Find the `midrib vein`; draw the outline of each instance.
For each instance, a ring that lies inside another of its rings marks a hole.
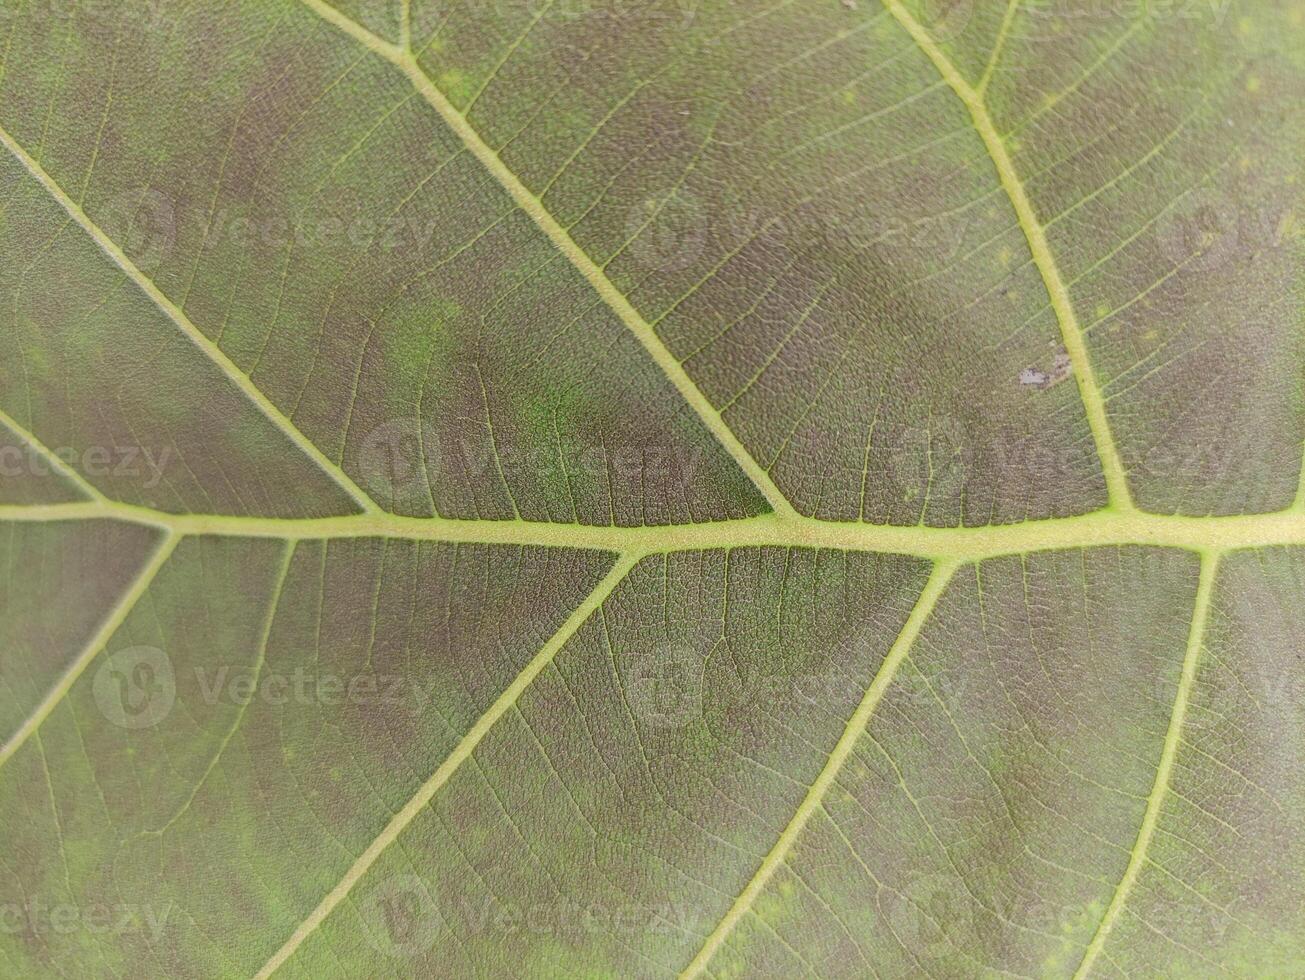
[[[83,210],[41,166],[1,127],[0,141],[11,154],[108,256],[281,433],[354,500],[364,512],[376,512],[380,509],[337,465],[326,457],[254,384],[251,379],[160,290],[157,286]]]
[[[1074,976],[1074,980],[1083,980],[1089,973],[1112,929],[1147,858],[1147,854],[1170,784],[1172,771],[1181,739],[1184,721],[1199,662],[1218,563],[1218,554],[1206,554],[1202,556],[1198,585],[1180,679],[1175,697],[1156,775],[1135,843],[1124,873]]]
[[[985,146],[1018,219],[1058,320],[1062,340],[1069,358],[1102,469],[1110,505],[1116,509],[1130,511],[1134,509],[1125,469],[1114,440],[1105,408],[1105,401],[1093,370],[1088,349],[1067,288],[1040,222],[1002,139],[993,123],[982,94],[963,78],[946,54],[898,0],[882,0],[885,6],[934,65],[941,76],[968,110],[974,127]]]
[[[501,716],[514,707],[523,692],[623,579],[638,560],[638,556],[621,556],[593,590],[577,607],[529,663],[463,737],[455,748],[401,810],[397,812],[336,885],[300,924],[282,946],[257,973],[255,980],[270,977],[316,929],[348,894],[387,848],[429,803],[436,793],[472,753]]]
[[[408,50],[379,38],[321,0],[301,0],[311,10],[401,70],[421,96],[430,104],[476,159],[492,174],[521,210],[527,214],[625,325],[687,402],[711,434],[743,470],[776,514],[792,518],[798,515],[766,471],[734,433],[717,410],[650,325],[545,207],[541,199],[528,189],[426,75]]]
[[[297,519],[245,517],[207,514],[170,514],[119,502],[0,506],[0,522],[50,522],[84,520],[117,520],[162,529],[178,535],[204,535],[302,540],[321,540],[370,537],[495,545],[560,547],[643,554],[742,547],[822,548],[902,554],[935,560],[968,561],[1049,550],[1132,545],[1166,547],[1205,552],[1279,546],[1305,546],[1305,513],[1292,508],[1269,514],[1192,517],[1103,510],[1077,516],[1027,521],[1019,524],[964,527],[903,526],[817,520],[809,517],[781,518],[774,514],[705,523],[630,527],[551,523],[522,520],[475,520],[404,517],[385,513]]]
[[[181,539],[179,535],[169,534],[159,543],[149,561],[142,567],[129,587],[120,597],[101,624],[40,703],[5,744],[0,747],[0,767],[12,756],[38,728],[58,704],[91,662],[110,640],[148,589],[160,568],[164,565]]]
[[[681,975],[681,980],[691,980],[699,976],[739,922],[750,910],[775,873],[784,862],[814,812],[822,807],[824,797],[871,720],[874,712],[948,584],[956,568],[957,563],[937,563],[903,626],[819,774],[789,822],[727,912]]]

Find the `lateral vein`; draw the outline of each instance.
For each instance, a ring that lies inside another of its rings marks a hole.
[[[160,290],[57,183],[4,129],[0,127],[0,142],[102,250],[245,396],[270,422],[342,489],[347,493],[364,512],[379,512],[380,508],[344,472],[339,466],[327,458],[254,384],[251,379]]]
[[[62,459],[31,432],[2,410],[0,410],[0,426],[7,428],[43,458],[54,472],[70,481],[82,495],[93,501],[104,504],[110,501],[80,473]]]
[[[284,964],[348,894],[388,847],[429,803],[436,793],[472,753],[501,716],[514,707],[524,691],[624,578],[641,557],[638,553],[619,556],[609,571],[593,590],[577,607],[529,663],[463,737],[456,747],[352,865],[333,889],[327,894],[255,976],[255,980],[265,980]]]
[[[107,644],[146,591],[181,539],[180,535],[170,533],[160,542],[151,558],[140,570],[129,588],[120,597],[103,622],[38,706],[24,721],[14,734],[0,749],[0,767],[12,756],[39,727],[68,692],[90,663]]]
[[[300,0],[310,9],[398,68],[468,149],[568,260],[636,338],[719,443],[747,475],[776,514],[789,519],[799,516],[759,462],[755,459],[647,321],[545,207],[541,199],[531,192],[419,67],[415,58],[403,49],[376,36],[320,0]]]
[[[783,863],[814,812],[823,806],[823,799],[872,717],[874,712],[948,584],[959,563],[939,562],[934,567],[911,612],[818,776],[778,839],[694,958],[681,974],[681,980],[691,980],[699,976],[739,922],[750,910],[774,874]]]
[[[1007,8],[1003,17],[996,40],[983,72],[975,88],[976,93],[982,98],[1000,61],[1012,24],[1022,0],[1008,0]]]
[[[1182,670],[1154,782],[1137,836],[1124,873],[1074,975],[1074,980],[1083,980],[1089,973],[1113,927],[1143,865],[1170,785],[1172,771],[1181,739],[1184,721],[1199,662],[1218,563],[1217,554],[1202,554],[1198,585]]]
[[[966,81],[943,51],[899,0],[882,0],[886,7],[935,66],[944,80],[969,111],[974,127],[985,146],[1018,219],[1058,320],[1062,340],[1069,358],[1102,469],[1110,506],[1122,511],[1135,511],[1124,465],[1115,443],[1106,411],[1104,398],[1092,367],[1089,351],[1069,294],[1044,230],[1002,139],[990,116],[982,95]]]

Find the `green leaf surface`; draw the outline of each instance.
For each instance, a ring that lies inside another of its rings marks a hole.
[[[1078,0],[495,0],[236,0],[220,4],[5,1],[0,10],[0,898],[0,975],[19,977],[1298,977],[1305,974],[1305,478],[1305,250],[1299,232],[1305,137],[1305,7],[1295,0],[1099,4]]]

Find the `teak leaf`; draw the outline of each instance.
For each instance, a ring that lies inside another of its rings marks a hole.
[[[7,976],[308,977],[1293,977],[1305,974],[1305,383],[1305,253],[1299,229],[1305,134],[1305,8],[1296,0],[1100,4],[1079,0],[491,0],[236,0],[220,4],[22,1],[0,16],[0,553],[7,568],[0,625],[0,972]]]

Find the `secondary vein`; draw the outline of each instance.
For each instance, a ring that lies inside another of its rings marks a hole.
[[[1292,505],[1292,509],[1300,511],[1305,511],[1305,449],[1303,449],[1302,469],[1300,473],[1297,493]]]
[[[882,0],[886,7],[935,66],[942,77],[968,110],[974,127],[986,147],[1020,224],[1058,320],[1063,344],[1068,354],[1102,469],[1110,505],[1121,511],[1135,511],[1127,480],[1126,471],[1113,437],[1105,407],[1105,401],[1092,367],[1089,352],[1066,286],[1045,233],[1014,165],[988,111],[982,95],[964,79],[946,54],[898,0]]]
[[[1182,670],[1154,782],[1137,836],[1124,873],[1074,976],[1074,980],[1083,980],[1089,973],[1113,927],[1143,865],[1168,791],[1188,705],[1199,662],[1218,563],[1217,554],[1202,555],[1197,591]]]
[[[91,500],[100,503],[108,503],[108,499],[81,474],[52,451],[29,430],[25,428],[4,411],[0,409],[0,425],[7,428],[28,445],[45,460],[51,470],[71,482],[82,495]]]
[[[995,43],[975,90],[982,98],[1000,61],[1012,24],[1022,0],[1009,0]]]
[[[1,127],[0,142],[102,250],[245,396],[267,419],[353,499],[364,512],[376,512],[380,509],[337,465],[326,457],[254,384],[207,335],[202,332],[83,210],[43,168]]]
[[[741,919],[750,911],[772,877],[783,863],[814,812],[822,807],[825,795],[871,720],[874,712],[943,593],[958,565],[951,562],[940,562],[935,565],[908,618],[863,696],[821,771],[778,839],[694,958],[681,975],[681,980],[692,980],[700,975]]]
[[[66,669],[54,686],[8,741],[0,749],[0,767],[12,756],[38,728],[60,702],[90,663],[107,644],[148,589],[160,568],[164,565],[181,539],[179,535],[169,534],[161,542],[150,559],[142,568],[129,588],[122,595],[80,653]]]
[[[284,964],[347,895],[388,847],[429,803],[436,793],[472,753],[501,716],[514,707],[524,691],[624,578],[641,556],[634,554],[620,556],[606,575],[491,706],[477,721],[435,771],[353,864],[333,889],[327,894],[255,976],[255,980],[265,980]]]
[[[426,101],[520,207],[563,254],[632,333],[715,438],[743,470],[777,515],[790,519],[799,516],[767,472],[751,454],[652,327],[554,217],[535,194],[528,189],[420,68],[415,58],[405,50],[374,35],[320,0],[301,0],[310,9],[401,70]]]

